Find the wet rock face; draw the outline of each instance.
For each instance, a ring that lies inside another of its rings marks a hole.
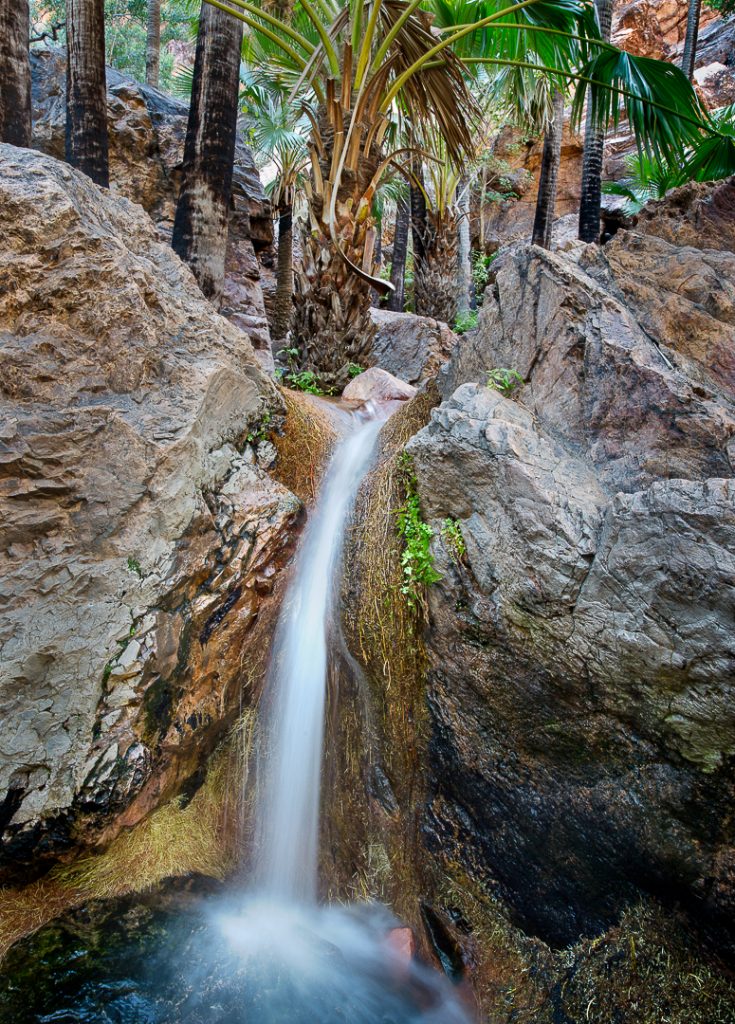
[[[729,808],[734,794],[735,714],[732,580],[735,576],[735,485],[732,460],[735,440],[732,295],[735,259],[730,253],[680,248],[658,237],[624,233],[600,251],[589,246],[579,265],[568,258],[525,247],[500,257],[476,336],[459,347],[443,375],[445,400],[411,442],[423,512],[437,531],[447,515],[458,520],[467,549],[462,559],[435,542],[442,581],[430,589],[428,697],[432,715],[431,764],[433,787],[424,824],[428,846],[507,899],[525,928],[551,942],[563,944],[608,926],[624,905],[644,891],[682,902],[732,952],[734,833]],[[527,382],[507,395],[486,386],[486,371],[496,367],[515,368]]]
[[[70,846],[95,844],[169,797],[193,774],[239,705],[242,685],[256,679],[263,645],[255,638],[267,619],[274,579],[288,552],[299,502],[258,467],[245,438],[265,417],[281,409],[280,397],[261,370],[246,336],[205,303],[189,271],[160,239],[142,208],[96,186],[66,165],[39,153],[2,146],[0,150],[0,233],[4,240],[1,262],[0,333],[3,371],[0,386],[0,577],[3,737],[0,746],[0,792],[4,869],[32,861],[37,866]]]
[[[163,238],[170,239],[179,188],[189,106],[157,89],[136,82],[107,67],[111,189],[141,205],[155,221]],[[247,333],[256,350],[270,352],[270,338],[266,320],[256,252],[269,248],[273,240],[271,212],[250,150],[238,136],[233,179],[233,197],[226,267],[226,279],[221,312]],[[64,160],[66,67],[64,51],[52,48],[32,51],[33,115],[33,147]]]

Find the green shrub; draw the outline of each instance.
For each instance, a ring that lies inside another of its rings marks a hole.
[[[475,329],[478,324],[478,310],[471,310],[464,313],[460,314],[455,321],[454,328],[455,332],[459,334],[463,334]]]
[[[416,487],[416,478],[411,457],[404,452],[400,460],[406,497],[405,502],[396,512],[398,534],[402,539],[404,547],[401,557],[402,580],[401,591],[410,607],[415,608],[425,604],[425,587],[442,579],[441,574],[434,568],[434,557],[431,551],[431,541],[434,535],[433,529],[422,519],[419,498]]]
[[[507,396],[511,394],[519,385],[524,383],[523,377],[515,370],[503,368],[496,368],[488,372],[487,386],[502,393]]]
[[[440,532],[450,554],[457,563],[461,562],[466,552],[466,547],[459,522],[455,519],[451,517],[447,517],[443,522]]]

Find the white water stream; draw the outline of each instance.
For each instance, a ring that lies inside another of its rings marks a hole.
[[[317,504],[311,515],[294,567],[292,583],[282,609],[271,652],[269,686],[275,697],[270,717],[268,777],[259,809],[260,845],[257,875],[261,893],[284,901],[315,902],[319,827],[319,797],[328,660],[328,632],[346,524],[359,486],[368,469],[382,421],[372,407],[352,415],[350,429],[332,457]]]
[[[344,439],[337,445],[297,554],[290,584],[273,639],[268,686],[273,701],[268,718],[266,778],[258,808],[258,848],[254,886],[239,912],[218,913],[217,922],[237,960],[228,984],[241,975],[245,988],[237,1011],[222,1016],[204,1013],[200,1020],[244,1024],[398,1024],[467,1024],[468,1018],[444,976],[396,950],[389,937],[400,924],[382,905],[320,906],[316,904],[319,825],[319,799],[331,623],[338,621],[334,598],[338,592],[344,534],[359,486],[368,471],[383,418],[370,407],[353,415]],[[209,1003],[212,979],[202,981],[201,998]],[[215,982],[215,1009],[221,1011],[220,990]]]

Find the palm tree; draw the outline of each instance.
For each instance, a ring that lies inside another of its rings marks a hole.
[[[224,278],[238,111],[240,55],[242,27],[238,20],[207,3],[203,3],[200,16],[192,84],[192,93],[184,152],[181,187],[176,209],[172,241],[173,249],[190,265],[202,291],[216,306],[220,302]]]
[[[689,0],[685,41],[682,58],[682,70],[689,80],[693,79],[695,65],[699,25],[701,13],[701,0]]]
[[[147,7],[146,69],[146,83],[155,87],[159,86],[160,64],[161,22],[161,0],[148,0]]]
[[[425,220],[422,225],[421,256],[414,262],[414,308],[418,315],[427,316],[453,324],[458,314],[458,293],[457,282],[459,266],[458,260],[459,228],[461,213],[457,200],[457,188],[461,175],[444,148],[441,138],[432,133],[426,140],[425,150],[431,155],[424,169],[424,176],[415,178],[415,186],[422,191],[425,210]]]
[[[588,243],[597,241],[600,233],[600,221],[602,186],[602,171],[605,135],[605,125],[594,117],[592,103],[588,109],[585,129],[578,236],[581,240]],[[599,23],[600,37],[605,41],[610,40],[612,17],[612,0],[595,0]]]
[[[284,339],[290,328],[293,312],[294,278],[293,253],[293,226],[294,204],[297,191],[303,187],[304,173],[308,160],[306,141],[307,124],[300,112],[287,102],[281,91],[261,75],[254,74],[247,83],[247,109],[251,130],[251,142],[256,152],[274,166],[275,174],[267,189],[274,210],[278,217],[278,251],[276,288],[272,332],[274,340]]]
[[[390,291],[390,284],[375,275],[376,222],[373,209],[374,197],[384,175],[407,155],[405,147],[386,152],[386,140],[397,102],[412,110],[415,120],[436,118],[456,155],[470,142],[474,105],[466,88],[460,63],[450,54],[416,77],[412,66],[436,47],[429,19],[418,11],[419,3],[353,3],[348,7],[332,6],[325,0],[313,8],[309,0],[300,0],[289,25],[245,0],[233,0],[219,5],[234,11],[259,34],[263,55],[282,74],[290,74],[299,95],[308,94],[304,106],[311,127],[309,144],[310,168],[301,270],[296,279],[294,331],[304,368],[316,370],[325,384],[340,386],[348,380],[349,364],[369,362],[374,328],[369,314],[373,288],[380,292]]]
[[[109,170],[105,52],[104,0],[66,0],[67,68],[66,133],[66,160],[81,170],[100,186],[109,187]]]
[[[408,249],[408,240],[411,217],[411,209],[409,196],[404,188],[397,200],[390,280],[393,290],[388,296],[386,306],[388,310],[396,312],[403,312],[405,301],[405,278]]]
[[[563,131],[564,98],[560,90],[555,90],[552,97],[553,112],[545,130],[536,209],[532,235],[532,243],[548,249],[551,247]]]
[[[31,143],[31,82],[29,52],[29,6],[27,0],[0,0],[0,141],[22,147],[29,147]]]
[[[268,11],[273,4],[254,0],[208,0],[211,4],[238,17],[256,33],[269,60],[292,78],[294,95],[304,96],[310,123],[311,178],[309,186],[302,286],[297,285],[294,329],[305,363],[333,385],[344,381],[349,362],[364,362],[373,342],[369,312],[371,288],[386,290],[391,286],[375,278],[373,254],[376,238],[371,202],[382,175],[395,164],[407,171],[408,154],[385,152],[386,135],[391,118],[399,107],[413,123],[434,122],[458,167],[472,144],[477,111],[465,80],[466,69],[474,67],[520,67],[577,84],[572,111],[576,119],[587,94],[593,123],[600,126],[618,118],[621,104],[641,145],[671,154],[683,148],[687,139],[710,132],[689,82],[674,66],[630,55],[599,39],[599,27],[589,20],[589,5],[582,0],[525,0],[502,7],[503,0],[441,0],[468,13],[444,29],[435,28],[417,0],[297,0],[291,20],[279,20]]]

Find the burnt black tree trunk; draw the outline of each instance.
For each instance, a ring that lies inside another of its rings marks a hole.
[[[275,341],[285,338],[290,328],[293,310],[294,275],[293,268],[293,210],[291,202],[284,202],[279,208],[277,272],[272,334]]]
[[[602,170],[605,133],[605,126],[594,123],[591,116],[591,104],[588,103],[583,160],[581,198],[579,220],[579,238],[585,242],[596,242],[599,238],[602,189]],[[606,41],[610,40],[612,15],[612,0],[595,0],[602,38]]]
[[[408,239],[411,216],[411,209],[409,196],[401,196],[397,203],[391,272],[391,280],[394,290],[389,296],[387,302],[387,309],[391,311],[403,312],[405,301],[405,276],[408,246]]]
[[[28,0],[0,0],[0,141],[20,147],[29,147],[31,143],[31,83],[29,49],[29,9]]]
[[[692,80],[694,72],[698,38],[698,32],[701,13],[701,0],[689,0],[686,32],[684,48],[682,58],[682,70],[687,77]]]
[[[556,90],[553,97],[553,111],[552,118],[545,131],[537,201],[532,238],[532,242],[547,249],[551,247],[563,129],[563,95]]]
[[[159,87],[160,69],[161,16],[161,0],[148,0],[147,17],[146,62],[146,83],[155,87]]]
[[[195,59],[192,92],[184,154],[182,183],[176,210],[172,242],[174,250],[189,264],[204,294],[218,305],[223,287],[237,124],[242,22],[209,4],[202,3]]]
[[[66,0],[67,61],[66,158],[71,165],[80,169],[98,184],[105,187],[109,187],[109,170],[105,54],[104,0]]]

